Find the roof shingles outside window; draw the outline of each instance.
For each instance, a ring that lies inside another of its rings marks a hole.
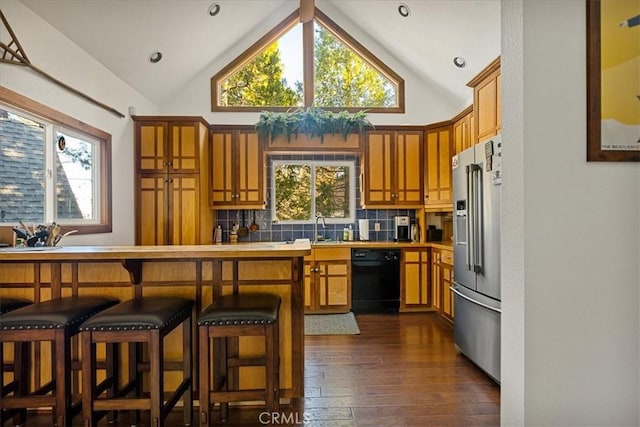
[[[26,125],[3,116],[0,119],[0,223],[13,223],[19,220],[31,222],[44,222],[45,191],[44,186],[45,179],[44,152],[44,130],[40,128]],[[73,217],[81,219],[82,215],[65,174],[58,170],[57,177],[65,177],[62,182],[58,182],[57,204],[64,203],[65,209]],[[57,161],[57,168],[61,169],[61,165]]]

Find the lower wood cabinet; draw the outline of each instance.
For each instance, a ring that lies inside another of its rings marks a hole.
[[[401,292],[401,301],[400,310],[405,311],[431,309],[431,302],[429,272],[429,248],[422,248],[420,249],[402,249],[400,286]]]
[[[454,317],[454,313],[453,292],[449,289],[453,283],[453,251],[436,248],[432,248],[431,257],[431,269],[432,295],[433,307],[446,319],[453,321]]]
[[[351,248],[313,248],[311,254],[305,257],[304,280],[304,291],[305,313],[344,313],[350,311],[351,307]]]

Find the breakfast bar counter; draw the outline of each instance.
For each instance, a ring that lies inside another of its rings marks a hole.
[[[281,365],[280,376],[281,396],[287,398],[303,397],[304,391],[304,334],[303,267],[304,257],[312,252],[309,240],[301,239],[294,242],[263,242],[219,245],[177,246],[74,246],[55,248],[0,248],[0,298],[10,296],[27,298],[36,302],[69,295],[109,295],[123,300],[143,296],[173,295],[194,299],[197,314],[218,296],[232,293],[265,292],[277,294],[283,299],[280,311],[280,351]],[[258,367],[241,368],[236,381],[241,388],[263,387],[264,374]],[[259,337],[242,337],[236,345],[240,354],[251,354],[263,347]],[[179,332],[166,338],[171,341],[165,347],[168,351],[165,356],[168,360],[181,358],[181,337]],[[47,368],[36,363],[36,381],[45,383],[50,374]],[[194,357],[197,361],[197,343],[193,343]]]

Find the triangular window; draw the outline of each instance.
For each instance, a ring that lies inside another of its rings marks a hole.
[[[345,110],[356,111],[364,109],[370,112],[404,112],[404,80],[317,9],[315,9],[313,19],[301,24],[298,10],[292,14],[212,78],[212,111],[242,111],[287,110],[292,108],[313,106],[333,110]]]

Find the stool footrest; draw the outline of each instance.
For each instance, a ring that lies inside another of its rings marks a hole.
[[[210,394],[212,402],[219,403],[233,402],[244,401],[250,401],[254,400],[259,401],[264,401],[266,398],[266,393],[265,389],[248,389],[246,390],[220,391],[215,391]]]
[[[151,406],[151,401],[147,398],[104,398],[93,401],[93,411],[131,410],[150,410]]]
[[[250,366],[264,366],[267,362],[267,358],[263,356],[261,357],[253,357],[233,358],[229,358],[227,362],[228,368],[243,367]]]

